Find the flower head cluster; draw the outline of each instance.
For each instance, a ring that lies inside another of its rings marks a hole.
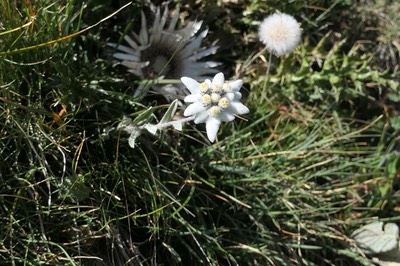
[[[282,56],[292,51],[296,48],[299,43],[301,39],[301,32],[300,24],[291,16],[287,14],[281,13],[276,13],[271,15],[264,19],[262,23],[260,24],[258,34],[260,39],[266,46],[268,50],[278,56]]]
[[[183,76],[192,75],[193,78],[200,79],[206,78],[218,72],[214,69],[219,63],[211,61],[202,62],[198,60],[216,52],[219,47],[214,45],[210,47],[201,47],[202,41],[206,36],[209,31],[205,30],[196,35],[201,28],[202,22],[190,22],[184,27],[180,29],[175,29],[179,18],[179,9],[172,14],[167,24],[169,11],[165,8],[163,14],[160,13],[160,8],[157,8],[153,26],[148,30],[146,17],[142,11],[141,28],[139,34],[132,33],[133,38],[125,34],[124,39],[129,46],[113,43],[107,44],[120,51],[113,54],[113,57],[121,61],[121,65],[127,67],[131,73],[142,79],[177,79]],[[153,84],[151,87],[154,92],[162,94],[171,101],[180,95],[187,95],[188,93],[182,85],[169,84],[167,85]],[[140,85],[134,96],[140,96],[143,92],[145,85]]]
[[[243,83],[242,80],[238,80],[231,82],[226,82],[223,73],[217,73],[212,81],[208,79],[201,83],[199,83],[194,79],[186,77],[182,77],[181,80],[183,83],[189,90],[191,94],[185,97],[184,102],[191,103],[184,112],[184,116],[194,116],[194,121],[196,124],[201,123],[206,123],[206,127],[207,135],[210,141],[214,142],[215,138],[220,126],[221,122],[229,122],[235,119],[235,115],[245,114],[249,112],[248,108],[240,102],[242,96],[239,91]]]

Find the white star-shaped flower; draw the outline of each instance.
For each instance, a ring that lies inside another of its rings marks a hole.
[[[202,84],[193,79],[188,77],[182,77],[181,80],[186,87],[187,87],[191,94],[185,97],[184,102],[191,103],[184,112],[184,116],[194,116],[194,122],[197,124],[202,123],[206,124],[207,137],[212,142],[214,142],[221,123],[222,122],[229,122],[234,120],[236,115],[246,114],[250,111],[245,105],[240,102],[242,95],[239,91],[243,83],[242,79],[230,82],[225,82],[224,73],[217,73],[212,81],[207,78]]]
[[[181,28],[177,28],[180,13],[178,8],[169,17],[169,11],[166,6],[162,14],[159,6],[156,10],[154,21],[152,26],[148,27],[147,19],[142,11],[141,29],[138,34],[133,32],[132,35],[125,35],[124,40],[130,46],[114,43],[108,43],[109,46],[116,48],[118,51],[113,54],[113,57],[121,61],[121,65],[127,67],[129,72],[142,79],[150,80],[177,79],[183,76],[190,75],[196,79],[201,79],[209,77],[218,72],[215,68],[220,63],[212,61],[201,61],[206,57],[216,52],[220,48],[213,43],[208,47],[201,46],[203,39],[207,37],[208,29],[199,32],[202,25],[202,21],[196,22],[190,22],[185,26]],[[176,84],[151,84],[152,91],[165,96],[170,102],[180,96],[186,96],[187,92],[183,86]],[[146,84],[141,84],[137,89],[134,96],[144,96],[145,92]]]

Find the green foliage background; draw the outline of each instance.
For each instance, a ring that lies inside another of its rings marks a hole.
[[[155,96],[140,101],[132,96],[137,80],[123,69],[114,66],[106,42],[117,42],[124,31],[139,30],[140,12],[152,13],[146,1],[135,1],[113,16],[106,18],[128,1],[10,1],[0,0],[0,193],[0,264],[5,265],[182,265],[189,262],[196,265],[355,265],[372,265],[371,260],[359,252],[350,236],[352,231],[371,220],[398,221],[400,124],[399,115],[399,26],[395,1],[233,1],[179,1],[175,3],[152,1],[173,8],[179,6],[186,19],[201,19],[210,30],[208,44],[217,39],[221,49],[211,58],[222,63],[221,69],[227,77],[244,79],[245,102],[252,113],[221,127],[216,144],[208,143],[202,126],[186,125],[181,133],[168,128],[156,136],[143,134],[137,140],[135,150],[128,146],[128,137],[116,129],[124,116],[157,120],[169,106]],[[303,42],[295,52],[284,58],[272,58],[270,76],[265,76],[268,57],[257,37],[257,23],[276,10],[294,15],[303,26]],[[143,115],[150,105],[154,107],[148,115]]]

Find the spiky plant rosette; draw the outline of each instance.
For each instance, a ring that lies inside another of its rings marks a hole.
[[[151,81],[166,79],[178,79],[184,76],[190,76],[197,80],[202,80],[219,71],[213,68],[220,64],[213,61],[198,61],[206,57],[215,53],[219,47],[212,43],[210,47],[201,47],[203,39],[207,36],[208,30],[204,30],[197,34],[202,26],[202,21],[187,23],[184,27],[177,29],[180,11],[176,9],[169,18],[169,11],[166,6],[161,17],[160,7],[157,7],[153,26],[149,29],[147,23],[147,18],[142,10],[140,34],[132,33],[133,38],[125,34],[124,39],[129,46],[113,43],[107,44],[119,50],[112,55],[116,59],[120,60],[120,64],[128,68],[128,72],[132,73],[140,79],[150,81],[148,84],[140,84],[134,94],[135,97],[144,96],[148,90],[150,83],[150,89],[154,92],[162,95],[171,101],[176,98],[182,98],[190,92],[181,84],[160,84]]]

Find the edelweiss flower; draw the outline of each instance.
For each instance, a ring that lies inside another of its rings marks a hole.
[[[186,77],[182,77],[181,80],[183,83],[189,90],[191,94],[185,97],[184,101],[190,103],[191,103],[184,112],[184,116],[194,116],[194,121],[196,124],[201,123],[206,123],[206,127],[207,135],[210,141],[214,142],[217,133],[220,126],[221,122],[229,122],[234,120],[236,114],[245,114],[249,112],[248,108],[240,102],[242,96],[239,91],[243,83],[242,80],[238,80],[231,82],[225,83],[225,81],[223,73],[217,73],[212,81],[207,78],[203,83],[199,83],[194,79]]]
[[[190,22],[183,28],[179,30],[175,28],[179,18],[179,12],[177,9],[172,15],[168,26],[167,27],[168,9],[165,8],[162,17],[160,14],[160,8],[157,8],[155,19],[152,28],[149,30],[147,26],[146,18],[143,12],[142,13],[140,34],[133,33],[133,38],[127,35],[124,36],[125,41],[130,45],[128,46],[112,43],[107,44],[121,51],[113,54],[114,58],[121,60],[121,64],[129,69],[128,71],[142,79],[177,79],[183,76],[191,76],[195,79],[202,79],[217,72],[213,67],[220,65],[214,61],[199,62],[198,60],[216,52],[219,47],[214,45],[208,48],[201,46],[202,41],[206,36],[208,32],[206,29],[196,36],[203,22]],[[150,87],[156,92],[164,95],[167,99],[171,100],[175,99],[177,95],[187,95],[188,93],[184,87],[180,84],[168,85],[154,84]],[[145,85],[140,85],[134,96],[141,96],[144,92]]]
[[[279,56],[284,55],[292,51],[296,48],[299,43],[301,39],[301,29],[299,23],[291,16],[287,14],[281,13],[276,13],[271,15],[264,19],[262,23],[260,24],[258,34],[260,39],[266,46],[269,51]]]

